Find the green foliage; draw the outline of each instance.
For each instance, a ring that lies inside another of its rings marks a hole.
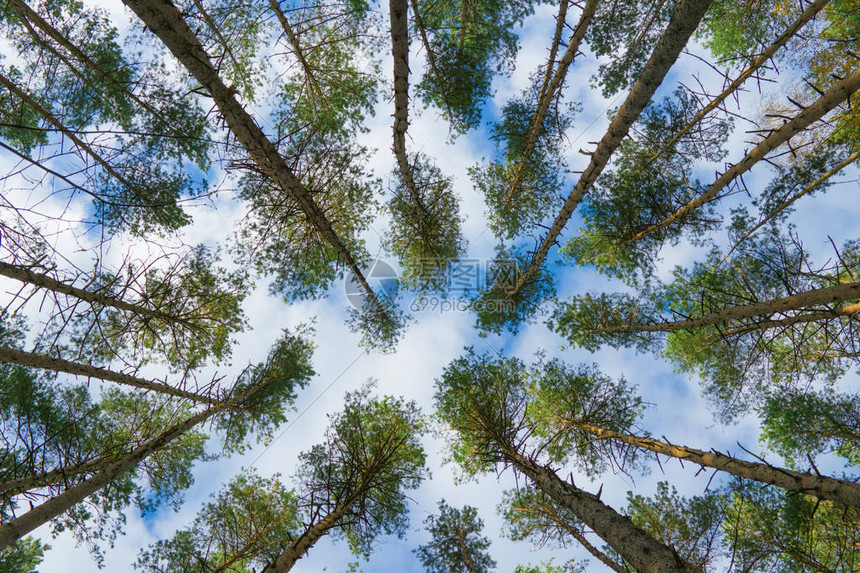
[[[860,407],[856,395],[824,391],[816,392],[793,390],[769,396],[759,411],[762,421],[762,432],[760,438],[770,449],[780,454],[793,466],[804,465],[809,456],[831,452],[845,459],[847,465],[860,465]]]
[[[427,37],[427,64],[424,75],[417,85],[417,92],[426,104],[438,107],[449,123],[453,134],[462,134],[479,125],[483,104],[492,94],[491,83],[495,74],[511,71],[517,50],[517,36],[514,30],[534,9],[536,0],[519,0],[512,2],[493,0],[476,0],[460,3],[436,2],[417,0],[418,17],[412,16],[419,35]]]
[[[345,538],[354,553],[368,557],[380,535],[404,536],[408,524],[407,509],[407,491],[417,488],[427,475],[425,454],[419,440],[424,431],[424,422],[416,403],[388,396],[377,398],[370,396],[371,387],[367,384],[361,390],[346,394],[344,409],[331,417],[325,442],[301,454],[300,465],[296,478],[300,484],[298,488],[315,522],[338,509],[344,509],[346,515],[338,523],[334,536]]]
[[[584,533],[584,527],[580,520],[567,509],[555,503],[544,492],[530,485],[506,491],[498,509],[505,520],[504,535],[514,541],[530,540],[535,546],[541,547],[547,544],[561,548],[575,545],[577,541],[572,537],[571,532]]]
[[[858,550],[860,535],[860,517],[856,508],[848,508],[834,503],[738,481],[733,488],[733,494],[724,523],[724,536],[731,549],[738,570],[755,572],[778,571],[797,573],[813,570],[846,572],[856,570],[860,561]]]
[[[420,153],[413,157],[410,167],[418,196],[413,196],[397,170],[393,196],[387,204],[391,217],[391,226],[385,236],[386,247],[398,258],[402,270],[399,280],[408,288],[423,292],[438,290],[444,287],[449,264],[461,256],[466,246],[461,230],[462,221],[459,212],[459,201],[452,188],[452,183],[430,159]]]
[[[475,508],[467,505],[460,509],[451,507],[443,500],[438,503],[439,515],[431,514],[424,520],[425,526],[431,536],[431,540],[425,545],[420,546],[415,552],[427,572],[432,573],[487,573],[495,569],[496,563],[489,554],[490,539],[482,535],[483,523]]]
[[[528,88],[521,96],[506,103],[502,110],[502,119],[490,127],[490,137],[500,149],[499,157],[489,164],[472,166],[469,171],[475,187],[483,191],[488,210],[489,225],[498,238],[509,240],[518,237],[523,230],[527,230],[544,221],[556,212],[562,201],[562,187],[566,168],[563,152],[565,147],[564,132],[572,127],[573,117],[580,107],[571,104],[563,105],[558,98],[551,103],[543,122],[536,131],[534,141],[530,137],[539,101],[541,76],[534,75]]]
[[[311,361],[314,345],[309,339],[310,329],[301,325],[294,333],[286,329],[270,350],[266,362],[246,368],[231,390],[233,396],[245,394],[238,405],[225,415],[218,418],[217,425],[224,435],[224,451],[242,453],[249,447],[248,440],[253,434],[258,442],[269,440],[278,426],[286,420],[286,411],[296,397],[298,389],[304,388],[315,374]]]
[[[667,482],[658,482],[657,493],[652,497],[647,498],[628,491],[628,505],[625,512],[634,523],[663,543],[673,548],[683,559],[707,572],[723,570],[721,560],[725,557],[723,532],[721,528],[724,518],[725,494],[713,492],[687,498],[678,495],[674,487],[670,487]]]
[[[380,304],[376,304],[366,295],[360,308],[350,308],[348,312],[347,325],[354,332],[359,332],[362,336],[359,344],[369,350],[375,350],[385,353],[393,352],[396,348],[396,344],[399,340],[409,319],[405,312],[398,307],[396,297],[380,289],[374,291]]]
[[[543,306],[555,295],[556,287],[553,274],[543,267],[515,292],[514,287],[522,275],[529,261],[529,255],[522,249],[510,249],[503,245],[497,245],[495,257],[487,273],[486,288],[475,294],[471,306],[476,313],[476,325],[480,331],[499,334],[504,328],[515,335],[523,323],[530,323],[544,313]]]
[[[586,42],[597,57],[609,57],[609,61],[601,64],[598,73],[592,78],[592,82],[601,87],[606,98],[632,85],[653,50],[677,4],[677,0],[663,0],[656,2],[646,0],[624,1],[614,0],[598,4],[596,15],[586,34]]]
[[[635,234],[648,230],[707,189],[708,185],[694,178],[697,162],[708,161],[715,162],[725,157],[723,146],[731,127],[731,121],[710,117],[704,119],[672,145],[668,145],[675,135],[688,125],[702,107],[699,101],[685,90],[678,89],[672,97],[647,106],[633,128],[631,138],[625,140],[613,156],[614,168],[603,173],[580,207],[584,223],[580,233],[560,250],[579,266],[594,266],[600,271],[640,287],[641,280],[650,278],[660,250],[666,243],[675,244],[685,235],[694,238],[701,237],[719,221],[711,204],[694,210],[673,225],[652,231],[644,237],[634,240]]]
[[[237,476],[201,510],[190,526],[177,532],[171,539],[159,541],[141,552],[134,569],[163,573],[226,571],[238,573],[261,569],[276,558],[301,531],[302,521],[295,492],[286,488],[276,478],[263,478],[252,472]]]
[[[43,544],[41,541],[30,537],[26,537],[0,550],[0,573],[36,573],[38,565],[42,562],[45,551],[50,549],[50,545]]]
[[[553,564],[553,560],[537,565],[517,565],[513,573],[585,573],[586,569],[586,564],[578,564],[572,560],[558,566]]]

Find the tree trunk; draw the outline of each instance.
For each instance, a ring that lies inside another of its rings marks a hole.
[[[665,32],[658,42],[652,54],[640,73],[638,78],[591,157],[590,162],[564,204],[560,212],[524,271],[519,277],[514,288],[505,294],[509,299],[535,276],[575,209],[600,175],[613,153],[627,135],[630,129],[659,86],[698,25],[712,0],[682,0],[672,16]]]
[[[716,199],[720,192],[735,179],[748,171],[769,153],[786,142],[845,101],[860,88],[860,67],[857,67],[844,78],[831,87],[817,100],[779,128],[773,131],[757,145],[739,162],[720,175],[703,194],[689,202],[661,221],[623,240],[621,244],[630,244],[660,229],[675,223],[694,210]]]
[[[188,324],[187,320],[163,312],[127,302],[119,299],[72,286],[64,282],[55,279],[46,274],[34,272],[24,267],[0,262],[0,275],[60,294],[72,296],[92,304],[98,304],[137,314],[149,318],[160,320],[170,323]]]
[[[543,491],[558,504],[570,510],[587,526],[604,540],[640,573],[702,573],[701,569],[683,561],[673,549],[661,543],[636,525],[628,518],[619,514],[615,510],[601,502],[597,496],[582,490],[562,480],[551,470],[542,466],[511,449],[505,452],[506,458],[520,471],[528,477]]]
[[[66,479],[86,473],[94,473],[104,468],[111,463],[118,460],[114,457],[107,459],[100,459],[71,466],[60,468],[7,481],[0,483],[0,495],[7,498],[36,489],[63,483]]]
[[[45,355],[18,350],[4,346],[0,346],[0,362],[32,368],[36,368],[113,382],[163,394],[170,395],[190,400],[195,402],[211,404],[216,402],[215,398],[179,389],[160,381],[152,381],[135,376],[95,366],[70,361]]]
[[[678,132],[674,135],[649,159],[649,163],[659,157],[674,146],[679,140],[702,120],[707,114],[716,109],[748,79],[771,59],[779,49],[785,45],[805,24],[814,18],[821,9],[828,4],[829,0],[816,0],[769,46],[757,57],[750,64],[725,90],[712,100],[691,120]]]
[[[809,309],[815,306],[843,302],[860,298],[860,281],[815,289],[781,298],[744,305],[731,307],[695,318],[651,324],[636,324],[613,326],[595,329],[595,332],[608,333],[641,332],[668,332],[692,329],[704,326],[726,323],[735,320],[759,316],[764,317],[776,313]],[[814,321],[841,316],[852,316],[860,311],[860,304],[855,303],[829,310],[822,310],[791,316],[781,319],[767,320],[753,326],[752,329],[762,329]],[[739,332],[723,333],[730,334]]]
[[[719,470],[744,478],[774,485],[787,490],[814,496],[820,499],[834,501],[850,507],[860,508],[860,484],[828,477],[781,468],[762,463],[741,460],[713,451],[707,452],[683,446],[677,446],[649,438],[639,437],[605,429],[585,423],[573,423],[575,427],[593,434],[599,438],[616,440],[633,446]]]
[[[225,85],[200,43],[175,6],[167,0],[122,0],[163,43],[187,70],[210,94],[231,131],[260,169],[295,201],[309,221],[335,250],[353,274],[374,306],[387,316],[387,310],[379,300],[359,268],[353,255],[335,232],[332,226],[309,192],[289,167],[275,146],[237,100],[235,90]]]
[[[358,498],[354,498],[343,504],[338,504],[335,509],[304,532],[294,541],[272,562],[265,567],[261,573],[286,573],[291,570],[295,563],[307,553],[320,538],[327,534],[329,530],[337,526]]]
[[[506,210],[515,195],[523,174],[532,154],[552,100],[564,81],[568,70],[579,50],[580,45],[595,13],[599,0],[588,0],[585,6],[573,35],[570,40],[566,51],[549,83],[545,83],[541,91],[537,108],[531,121],[528,136],[523,150],[522,157],[505,202]],[[560,9],[558,27],[547,65],[547,79],[554,63],[557,48],[561,38],[561,31],[564,27],[564,16],[564,12]],[[566,7],[566,2],[561,5]]]
[[[321,104],[325,105],[325,95],[322,91],[316,79],[314,71],[306,60],[305,55],[298,38],[295,34],[291,25],[288,19],[281,9],[278,0],[269,0],[269,6],[275,14],[284,32],[300,66],[311,89],[319,99]]]
[[[96,475],[78,484],[18,517],[0,525],[0,550],[81,502],[91,495],[112,482],[134,467],[148,456],[162,448],[192,428],[235,403],[243,394],[214,406],[175,425],[153,439],[138,447],[125,457],[111,465]]]
[[[409,65],[408,61],[409,51],[409,40],[407,14],[407,0],[390,0],[389,4],[390,14],[390,29],[392,44],[394,87],[394,100],[395,106],[393,130],[393,148],[397,162],[399,172],[418,216],[419,227],[425,233],[428,227],[428,212],[415,183],[411,167],[408,162],[405,138],[408,126],[408,107]]]

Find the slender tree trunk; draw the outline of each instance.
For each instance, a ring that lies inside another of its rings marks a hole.
[[[289,43],[292,48],[298,62],[302,69],[309,86],[319,100],[321,104],[325,104],[325,96],[320,87],[314,71],[306,60],[305,54],[289,20],[281,9],[278,0],[269,0],[269,6],[275,14],[284,31]]]
[[[133,313],[145,317],[160,320],[170,323],[188,324],[188,321],[182,318],[115,298],[76,287],[55,279],[46,274],[34,272],[24,267],[0,262],[0,275],[60,294],[72,296],[89,303],[112,307],[116,309]]]
[[[671,548],[658,541],[631,521],[600,501],[598,497],[582,490],[562,480],[551,470],[536,463],[512,449],[508,449],[505,453],[507,459],[520,471],[528,477],[555,502],[571,511],[588,527],[603,539],[640,573],[702,573],[701,569],[686,562]]]
[[[652,324],[634,324],[611,326],[594,330],[594,332],[611,333],[634,332],[667,332],[691,329],[711,325],[726,323],[735,320],[760,316],[768,316],[775,313],[808,309],[814,306],[844,302],[860,298],[860,281],[815,289],[789,296],[751,304],[731,307],[696,318]],[[763,329],[842,316],[850,316],[860,312],[860,304],[855,303],[829,310],[823,310],[755,324],[752,329]]]
[[[429,66],[437,82],[441,87],[444,83],[444,77],[440,72],[436,64],[434,51],[433,53],[423,21],[419,11],[418,0],[410,0],[414,21],[422,40]],[[448,111],[449,117],[453,117],[453,107],[448,100],[445,89],[440,89],[440,93]]]
[[[703,194],[689,202],[661,221],[623,240],[621,244],[630,244],[658,230],[677,222],[694,210],[716,199],[721,191],[727,187],[733,180],[747,172],[770,152],[789,141],[793,137],[834,109],[860,88],[860,67],[857,67],[829,89],[817,100],[779,128],[773,131],[757,145],[739,162],[720,175]]]
[[[64,483],[66,479],[78,476],[87,473],[94,473],[103,469],[110,464],[117,461],[116,457],[101,459],[61,468],[10,480],[0,483],[0,496],[9,497],[36,489]]]
[[[353,498],[346,503],[337,505],[331,512],[304,532],[294,541],[272,562],[265,567],[261,573],[286,573],[291,570],[298,560],[302,558],[314,545],[318,540],[327,534],[330,530],[338,525],[358,498]]]
[[[697,27],[712,0],[682,0],[672,16],[665,32],[658,42],[648,61],[641,71],[637,80],[591,157],[590,162],[564,204],[559,214],[512,290],[506,292],[506,296],[512,297],[536,275],[575,209],[600,175],[613,153],[627,135],[629,130],[662,82],[666,74]]]
[[[578,52],[581,43],[596,11],[599,0],[588,0],[585,6],[573,35],[569,41],[568,46],[556,70],[548,84],[544,84],[540,94],[537,108],[531,121],[527,139],[523,150],[522,157],[505,202],[506,209],[515,196],[524,172],[533,152],[552,100],[564,81],[568,70]],[[549,60],[547,64],[547,79],[554,63],[557,48],[561,38],[567,2],[562,3],[564,11],[560,10],[558,18],[559,22]]]
[[[775,485],[784,489],[840,503],[844,505],[860,508],[860,484],[828,477],[781,468],[762,463],[740,460],[724,454],[713,451],[707,452],[683,446],[678,446],[648,438],[640,437],[605,429],[586,423],[572,423],[576,428],[589,432],[602,439],[612,439],[644,449],[729,473],[736,476],[764,483]]]
[[[779,49],[785,45],[805,24],[814,18],[821,9],[828,4],[829,0],[816,0],[807,7],[803,12],[781,35],[757,57],[749,65],[725,90],[707,104],[703,109],[678,132],[671,137],[649,160],[649,164],[668,150],[675,146],[679,140],[700,122],[707,114],[716,109],[748,79],[771,59]]]
[[[55,28],[22,0],[10,0],[10,4],[19,14],[23,18],[31,22],[71,54],[105,79],[113,86],[126,95],[142,108],[147,110],[156,118],[160,117],[159,112],[140,99],[126,86],[117,81],[111,74],[106,71],[76,46],[63,34]]]
[[[8,78],[0,73],[0,85],[4,86],[16,97],[33,110],[72,142],[77,148],[90,157],[110,175],[130,191],[142,204],[154,207],[164,206],[168,203],[154,204],[149,202],[146,194],[139,189],[119,172],[106,160],[89,145],[72,132],[52,113],[40,104]]]
[[[409,65],[408,61],[409,51],[409,41],[407,12],[408,0],[391,0],[389,4],[390,12],[390,29],[392,44],[394,83],[394,100],[395,106],[393,130],[393,148],[397,162],[399,172],[418,216],[419,226],[423,233],[427,230],[428,212],[416,185],[406,151],[406,134],[408,126],[408,109]]]
[[[778,214],[790,206],[796,201],[812,192],[832,177],[840,172],[844,169],[860,159],[860,150],[858,150],[817,179],[778,205],[765,217],[751,229],[745,233],[743,237],[735,244],[726,256],[730,255],[738,245],[761,228],[771,220]]]
[[[187,70],[208,91],[233,134],[243,146],[260,169],[295,201],[309,221],[335,250],[353,274],[368,298],[377,309],[387,316],[387,310],[379,300],[359,268],[355,258],[334,230],[330,222],[311,195],[278,152],[276,147],[237,100],[235,90],[227,86],[219,76],[210,59],[176,7],[167,0],[122,0],[164,44]]]
[[[95,366],[70,361],[45,355],[18,350],[4,346],[0,346],[0,362],[27,367],[66,373],[79,376],[113,382],[163,394],[170,395],[200,403],[214,404],[216,400],[211,397],[179,389],[160,381],[154,381],[123,373]]]
[[[122,459],[112,464],[96,475],[78,484],[18,517],[0,525],[0,550],[81,502],[91,495],[120,477],[150,455],[167,445],[194,427],[204,422],[215,414],[228,408],[243,394],[209,408],[173,426],[155,438],[138,447]]]

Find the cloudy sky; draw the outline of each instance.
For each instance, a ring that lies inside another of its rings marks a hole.
[[[238,473],[253,467],[264,476],[279,473],[288,484],[299,453],[322,440],[328,414],[341,409],[343,395],[374,377],[379,392],[414,399],[428,414],[431,410],[434,378],[469,345],[480,351],[518,357],[529,363],[539,349],[571,363],[596,362],[608,375],[623,376],[637,384],[644,399],[651,404],[642,423],[654,435],[692,446],[737,451],[736,441],[753,450],[757,443],[757,421],[744,418],[728,428],[715,423],[699,394],[697,381],[674,373],[671,365],[654,357],[606,349],[593,354],[565,347],[562,339],[547,329],[540,317],[517,335],[480,337],[475,330],[473,314],[437,308],[419,312],[392,355],[368,354],[358,347],[358,337],[344,326],[348,305],[343,284],[336,284],[325,299],[288,306],[268,293],[263,278],[244,306],[252,329],[240,335],[232,366],[219,369],[224,374],[239,370],[248,362],[262,360],[281,330],[314,320],[317,346],[314,359],[317,375],[295,402],[295,411],[272,443],[255,448],[246,455],[198,465],[195,481],[180,512],[165,509],[145,519],[130,511],[126,531],[107,552],[106,571],[128,571],[140,549],[186,525],[212,493]],[[371,572],[421,570],[411,551],[426,539],[421,523],[443,497],[453,506],[468,504],[478,507],[500,572],[511,572],[517,564],[536,563],[554,556],[557,562],[588,557],[578,546],[560,550],[540,549],[502,539],[496,508],[503,490],[517,485],[512,471],[455,484],[454,469],[442,463],[444,453],[441,440],[429,434],[424,440],[433,477],[412,494],[410,531],[404,539],[385,539],[361,570]],[[469,242],[468,259],[484,260],[491,254],[496,241],[486,227],[482,195],[472,188],[466,169],[494,153],[483,128],[450,142],[446,125],[435,109],[420,110],[417,103],[412,105],[407,148],[431,155],[443,171],[453,177],[465,219],[463,231]],[[601,137],[607,124],[607,112],[624,98],[605,100],[588,83],[599,62],[586,52],[571,69],[564,97],[583,104],[569,135],[567,155],[571,170],[581,169],[588,159],[577,151]],[[826,257],[828,234],[838,245],[851,236],[856,220],[855,184],[841,184],[799,208],[795,220],[808,248]],[[544,6],[526,21],[521,31],[522,45],[513,76],[497,80],[494,99],[487,104],[485,119],[493,119],[507,100],[526,87],[529,74],[544,62],[555,23],[553,7]],[[620,510],[630,488],[646,496],[654,493],[656,481],[667,480],[683,494],[700,494],[711,475],[664,462],[665,475],[657,467],[647,476],[604,475],[594,483],[574,471],[576,484],[594,492],[603,483],[603,500]],[[185,230],[185,243],[222,243],[231,234],[230,222],[242,215],[242,208],[229,192],[216,197],[214,205],[194,208],[195,225]],[[382,98],[361,142],[377,150],[371,167],[386,180],[394,166],[391,150],[392,100]],[[53,540],[44,528],[37,533],[53,546],[40,569],[46,573],[97,570],[86,550],[65,534]],[[324,571],[342,572],[353,559],[344,544],[327,538],[318,543],[294,570],[300,573]],[[594,271],[568,268],[553,263],[559,281],[559,298],[586,291],[622,289]],[[680,59],[658,96],[667,95],[679,81],[690,81],[695,73],[706,86],[718,88],[719,77],[687,54]],[[691,263],[699,251],[684,243],[664,252],[660,270],[664,277],[674,265]],[[377,248],[389,221],[381,214],[365,235],[372,252],[395,267],[396,263]],[[747,148],[745,127],[738,125],[729,145],[728,161],[738,160]],[[745,178],[751,187],[767,181],[770,172],[762,165]],[[751,91],[739,103],[746,114],[758,108],[759,94]],[[413,46],[411,70],[422,70],[423,55]],[[707,182],[719,166],[710,164],[696,174]],[[129,17],[120,5],[110,6],[119,23]],[[575,216],[566,229],[565,238],[575,234],[578,222]],[[607,571],[592,558],[588,571]],[[383,69],[391,70],[390,59],[384,59]],[[568,176],[567,189],[575,182]]]

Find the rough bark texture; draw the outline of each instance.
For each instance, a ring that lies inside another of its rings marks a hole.
[[[564,204],[560,212],[524,271],[518,278],[516,285],[506,296],[511,297],[535,276],[576,207],[595,182],[607,163],[659,86],[700,22],[712,0],[682,0],[672,16],[665,32],[658,42],[652,54],[640,73],[639,77],[595,150],[591,155],[591,160]]]
[[[48,471],[0,483],[0,495],[7,498],[22,493],[45,487],[62,483],[67,479],[86,473],[93,473],[102,469],[111,463],[117,461],[114,457],[110,459],[102,459]]]
[[[769,153],[787,142],[795,135],[801,132],[845,101],[860,88],[860,67],[858,67],[824,93],[820,98],[778,129],[774,130],[739,162],[720,175],[703,194],[692,200],[663,220],[625,239],[622,244],[629,244],[676,222],[694,210],[712,201],[734,180],[748,171]]]
[[[392,44],[394,88],[394,100],[395,106],[393,130],[393,148],[397,162],[399,172],[417,213],[420,229],[426,229],[428,213],[414,180],[412,169],[408,162],[406,147],[406,134],[408,126],[408,107],[409,65],[408,61],[409,51],[409,40],[407,14],[407,8],[408,4],[406,0],[391,0],[389,4],[390,14],[390,29]]]
[[[157,319],[172,323],[188,323],[184,319],[165,313],[121,300],[113,297],[107,296],[72,286],[64,282],[55,279],[46,274],[34,272],[24,267],[14,265],[0,261],[0,275],[60,294],[72,296],[89,303],[112,307],[119,310],[131,312],[145,317]]]
[[[729,307],[724,310],[691,319],[652,324],[633,324],[602,328],[596,331],[605,333],[620,332],[666,332],[690,329],[758,316],[765,317],[775,313],[808,309],[815,306],[836,303],[860,298],[860,281],[816,289],[781,298],[746,305]],[[763,322],[756,325],[756,329],[782,326],[840,316],[850,316],[860,311],[860,304],[851,304],[846,306]]]
[[[308,220],[335,250],[353,274],[374,306],[387,315],[386,311],[359,268],[353,255],[335,232],[332,226],[309,192],[290,168],[275,146],[235,97],[237,93],[223,82],[200,43],[175,6],[167,0],[122,0],[163,43],[187,70],[210,94],[231,131],[260,169],[295,201]]]
[[[508,451],[505,456],[515,467],[529,478],[543,491],[557,503],[567,508],[614,549],[640,573],[702,573],[701,569],[682,560],[673,549],[661,543],[637,526],[628,518],[619,514],[615,510],[601,502],[597,496],[579,489],[561,479],[551,470],[538,464],[514,451]]]
[[[171,386],[163,382],[157,382],[99,367],[70,361],[40,354],[23,351],[3,346],[0,346],[0,362],[32,368],[36,368],[113,382],[163,394],[166,394],[202,403],[215,403],[214,398],[182,390]]]
[[[506,202],[506,207],[515,195],[524,171],[533,151],[552,100],[564,81],[568,70],[578,52],[582,40],[594,16],[599,0],[588,0],[585,6],[573,35],[569,41],[568,46],[551,80],[542,87],[537,108],[531,122],[527,140],[524,147],[521,161],[511,186]],[[561,4],[565,9],[559,12],[557,29],[547,66],[547,79],[554,63],[558,44],[561,40],[561,31],[563,27],[567,3]]]
[[[111,465],[98,474],[78,484],[25,513],[19,517],[0,525],[0,550],[79,503],[133,468],[144,459],[156,451],[162,448],[195,426],[202,423],[215,414],[229,407],[239,397],[236,397],[206,410],[170,428],[155,438],[133,450],[129,455]]]
[[[337,526],[358,498],[353,498],[345,503],[337,505],[334,510],[304,532],[279,555],[276,560],[266,566],[261,573],[286,573],[291,570],[298,560],[302,558],[313,546],[318,540],[324,536],[333,528]]]
[[[707,114],[716,109],[748,79],[771,59],[779,49],[785,45],[806,23],[813,19],[824,6],[828,4],[829,0],[816,0],[769,46],[757,57],[750,64],[726,89],[710,102],[683,128],[669,139],[666,143],[651,159],[652,161],[673,147],[679,140],[702,120]]]
[[[820,499],[833,501],[849,506],[860,508],[860,484],[773,466],[767,464],[740,460],[715,451],[707,452],[692,448],[674,445],[652,439],[625,434],[578,422],[575,427],[589,432],[600,438],[612,439],[644,449],[726,472],[736,476],[764,483],[772,484],[787,490],[814,496]]]

